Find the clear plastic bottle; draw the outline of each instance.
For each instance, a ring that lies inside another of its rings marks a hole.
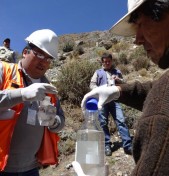
[[[44,100],[39,102],[41,103],[40,104],[39,108],[38,115],[39,124],[42,126],[49,126],[53,124],[49,124],[50,113],[55,113],[56,115],[56,108],[55,106],[51,104],[50,99],[52,99],[48,96],[45,96]],[[51,123],[53,123],[52,120]]]
[[[78,130],[77,134],[76,149],[75,156],[75,160],[80,163],[81,166],[83,171],[86,175],[95,176],[104,176],[105,174],[105,142],[104,133],[101,128],[98,121],[98,115],[97,100],[95,99],[91,99],[86,102],[86,109],[84,114],[85,118],[85,120],[80,130]]]

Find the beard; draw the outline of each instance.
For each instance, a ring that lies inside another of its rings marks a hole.
[[[158,65],[161,69],[165,69],[169,68],[169,48],[167,48],[163,55],[160,59]]]

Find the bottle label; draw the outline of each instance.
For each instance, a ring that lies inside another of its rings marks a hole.
[[[76,161],[80,162],[78,163],[93,164],[99,164],[100,161],[98,149],[99,148],[98,145],[98,141],[80,141],[76,142],[76,151],[75,155]]]

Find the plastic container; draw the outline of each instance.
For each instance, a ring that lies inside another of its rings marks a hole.
[[[56,115],[56,108],[55,106],[51,104],[50,99],[52,99],[48,96],[47,95],[43,101],[40,101],[39,111],[38,112],[38,116],[39,124],[42,126],[50,126],[54,123],[51,121],[50,120],[50,113],[55,113]]]
[[[86,175],[95,176],[104,176],[105,174],[105,140],[104,133],[101,128],[98,121],[98,110],[97,103],[98,103],[96,99],[89,99],[86,103],[86,109],[84,114],[85,120],[80,130],[78,130],[77,135],[76,148],[75,157],[75,161],[79,162],[81,166],[83,171]]]

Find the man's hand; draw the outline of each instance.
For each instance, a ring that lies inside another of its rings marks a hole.
[[[86,100],[90,98],[94,98],[98,99],[98,109],[101,109],[103,105],[113,100],[117,100],[120,96],[120,91],[118,87],[116,86],[112,86],[108,87],[104,85],[99,87],[98,87],[94,89],[85,95],[82,101],[81,105],[82,109],[85,109]]]
[[[33,83],[35,84],[31,84],[30,86],[23,88],[21,88],[21,93],[23,101],[42,101],[46,95],[45,94],[47,93],[56,94],[57,92],[56,88],[53,86],[49,84],[45,83]]]
[[[112,75],[112,79],[114,79],[116,84],[122,84],[124,82],[123,79],[116,75]]]

